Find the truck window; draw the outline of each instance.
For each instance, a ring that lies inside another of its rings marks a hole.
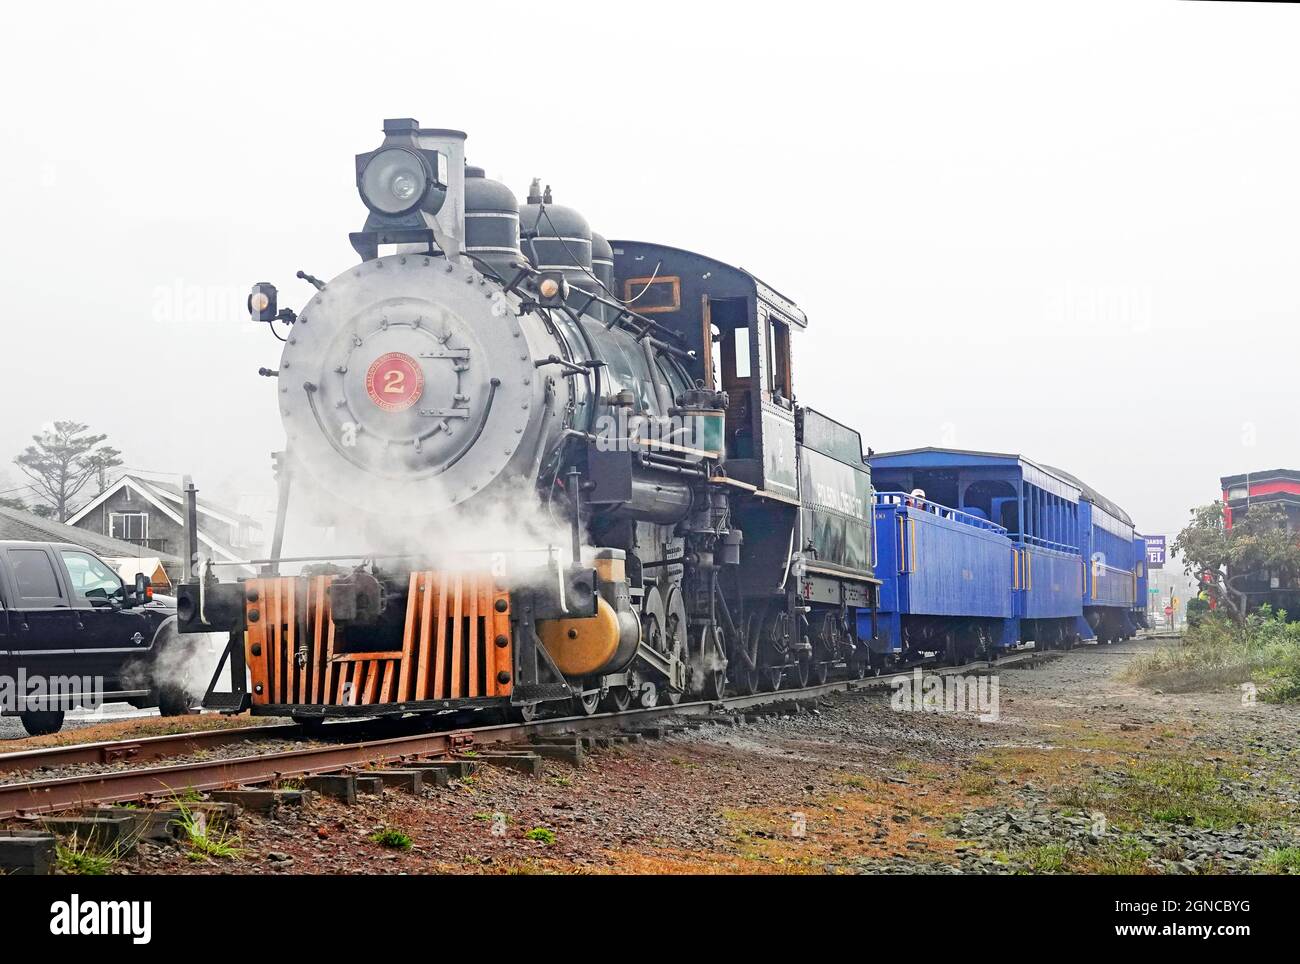
[[[63,595],[49,557],[43,549],[11,549],[8,554],[11,564],[15,582],[19,595],[27,599],[63,598]]]
[[[89,598],[89,593],[95,590],[101,590],[103,595],[111,596],[122,588],[122,582],[118,576],[101,561],[89,553],[71,550],[62,550],[62,556],[70,577],[72,592],[83,599]]]

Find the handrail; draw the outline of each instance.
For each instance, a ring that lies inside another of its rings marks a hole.
[[[883,492],[877,491],[874,496],[874,504],[881,506],[898,506],[918,509],[959,523],[1005,535],[1009,530],[990,521],[971,514],[936,503],[926,499],[901,492]]]
[[[1073,554],[1078,554],[1078,547],[1067,544],[1044,539],[1035,536],[1021,535],[1013,537],[1027,544],[1036,546],[1042,548],[1046,548]]]

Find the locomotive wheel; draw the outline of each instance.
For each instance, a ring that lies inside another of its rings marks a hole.
[[[743,696],[753,695],[758,692],[760,680],[760,673],[757,667],[751,668],[745,665],[742,660],[733,660],[728,666],[728,679],[731,691],[736,695]]]
[[[663,652],[676,658],[689,667],[688,627],[685,606],[680,590],[674,587],[669,592],[665,610],[663,641]],[[658,701],[659,705],[675,705],[681,702],[685,693],[671,689],[666,683],[659,687]]]
[[[785,652],[788,652],[785,640],[785,613],[774,605],[769,607],[768,613],[762,622],[762,634],[760,638],[759,653],[760,662],[765,658],[770,660],[770,664],[760,666],[760,685],[763,690],[773,692],[780,689],[785,673],[785,665],[776,661],[784,659]]]
[[[784,676],[784,667],[767,666],[760,669],[759,676],[759,683],[761,691],[770,692],[774,692],[780,689]]]
[[[855,652],[851,652],[846,661],[846,667],[849,678],[857,680],[865,678],[868,673],[869,667],[869,659],[859,655]]]
[[[812,671],[811,678],[818,686],[826,683],[829,677],[831,661],[837,660],[841,647],[841,636],[838,615],[828,612],[823,618],[819,635],[822,646],[822,652],[818,654],[818,645],[814,642]],[[826,659],[818,659],[819,655]]]
[[[761,612],[751,612],[747,617],[744,629],[744,639],[739,641],[738,648],[743,647],[754,665],[750,666],[746,661],[743,654],[731,659],[727,670],[731,688],[735,695],[746,696],[758,693],[760,682],[760,672],[757,665],[759,649],[757,641],[761,625]]]
[[[607,712],[624,713],[631,707],[633,700],[632,692],[625,686],[611,686],[602,702],[603,707]]]
[[[572,710],[572,715],[579,716],[591,716],[598,712],[601,699],[598,691],[575,696],[571,698]]]
[[[803,688],[808,685],[811,673],[812,661],[811,656],[806,654],[798,657],[789,669],[790,683],[795,688]]]
[[[531,704],[524,704],[517,707],[517,712],[520,719],[525,723],[530,723],[539,720],[543,715],[543,703],[533,703]]]
[[[641,619],[642,639],[644,644],[659,652],[666,652],[665,635],[665,628],[667,617],[663,598],[656,586],[651,586],[646,592],[642,607]],[[662,687],[656,682],[644,683],[633,689],[633,697],[639,706],[647,709],[658,705],[658,693]]]
[[[726,668],[717,666],[717,662],[726,651],[725,637],[721,626],[706,626],[701,628],[699,636],[700,642],[700,660],[702,681],[701,690],[701,698],[710,701],[722,699],[726,683]]]

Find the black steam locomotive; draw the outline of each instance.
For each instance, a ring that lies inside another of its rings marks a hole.
[[[229,631],[230,693],[210,686],[208,703],[306,719],[512,707],[527,718],[540,712],[589,713],[821,682],[836,665],[862,675],[873,661],[858,612],[876,608],[870,477],[858,432],[794,401],[791,337],[808,322],[793,302],[749,273],[703,255],[649,242],[607,241],[535,181],[524,203],[465,161],[465,134],[386,120],[382,146],[356,158],[356,183],[370,216],[350,239],[361,260],[327,283],[299,273],[319,289],[300,312],[279,308],[275,286],[258,283],[248,299],[252,318],[286,334],[276,384],[287,444],[279,464],[280,505],[273,550],[257,578],[223,582],[214,564],[195,561],[195,576],[179,593],[179,618],[185,632]],[[285,556],[286,521],[293,514],[364,555]]]

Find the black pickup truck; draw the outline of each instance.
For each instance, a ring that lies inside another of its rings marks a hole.
[[[19,715],[28,734],[54,733],[62,727],[65,709],[123,700],[141,708],[157,705],[164,716],[188,713],[191,703],[184,677],[186,660],[180,647],[186,645],[175,631],[175,600],[153,595],[143,574],[128,586],[108,564],[83,547],[61,543],[0,541],[0,715]]]

